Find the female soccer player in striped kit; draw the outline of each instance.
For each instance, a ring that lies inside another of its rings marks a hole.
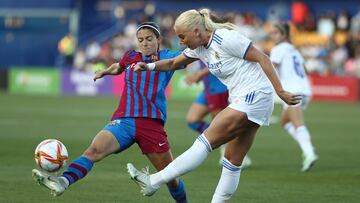
[[[278,96],[288,104],[293,105],[298,104],[301,100],[301,96],[285,91],[282,86],[275,70],[268,56],[252,46],[252,42],[238,32],[236,26],[230,23],[216,23],[211,20],[209,10],[189,10],[181,14],[175,21],[174,29],[180,39],[181,43],[185,44],[188,48],[184,50],[182,54],[173,59],[162,60],[155,63],[139,63],[134,67],[138,71],[148,70],[165,71],[172,71],[199,59],[205,63],[212,74],[219,78],[227,87],[229,91],[229,106],[220,112],[210,124],[208,128],[199,136],[192,146],[161,171],[151,175],[138,170],[129,162],[128,170],[131,177],[138,182],[144,195],[152,195],[159,189],[161,185],[194,169],[202,163],[213,149],[227,143],[221,176],[212,199],[212,203],[227,202],[236,190],[240,179],[241,164],[244,157],[250,148],[260,125],[269,125],[269,118],[273,109],[273,86]]]
[[[174,72],[148,72],[136,73],[132,67],[138,62],[142,62],[148,63],[163,59],[172,58],[179,54],[166,50],[159,50],[160,40],[160,31],[158,26],[154,23],[148,22],[140,25],[137,29],[136,37],[140,52],[131,50],[126,52],[119,63],[115,63],[105,70],[96,73],[94,80],[101,78],[106,75],[117,75],[123,73],[125,74],[125,86],[121,96],[119,105],[111,119],[112,121],[108,124],[96,135],[91,144],[79,158],[75,160],[68,166],[60,177],[50,176],[43,172],[36,169],[33,170],[33,175],[36,181],[50,189],[52,194],[56,196],[61,195],[68,186],[85,177],[90,171],[94,163],[99,161],[111,154],[122,152],[136,142],[140,148],[157,170],[162,169],[172,161],[173,159],[166,133],[164,129],[164,125],[166,121],[166,105],[165,90]],[[169,192],[176,202],[182,203],[187,202],[186,192],[183,182],[179,179],[175,178],[168,183]]]
[[[228,105],[228,91],[225,85],[221,81],[211,74],[205,64],[200,61],[197,61],[200,67],[199,71],[193,74],[186,77],[186,81],[188,85],[202,81],[204,85],[204,89],[193,102],[188,111],[186,119],[189,127],[190,128],[199,133],[202,133],[210,124],[203,120],[209,113],[213,119],[222,109],[223,111]],[[243,168],[247,167],[251,165],[251,159],[246,155],[241,165]],[[220,158],[219,162],[222,166],[225,150],[225,145],[220,146]]]
[[[270,56],[271,60],[278,70],[280,79],[283,85],[285,90],[301,94],[303,98],[301,103],[298,105],[290,106],[285,103],[283,105],[283,111],[281,117],[281,123],[284,128],[295,140],[299,145],[303,153],[303,162],[301,170],[302,172],[309,171],[318,158],[314,151],[314,148],[312,144],[310,134],[305,125],[303,115],[303,109],[305,109],[310,101],[311,93],[311,89],[304,67],[304,60],[299,52],[290,42],[290,26],[286,23],[276,23],[272,28],[270,36],[272,40],[276,45],[272,50]]]

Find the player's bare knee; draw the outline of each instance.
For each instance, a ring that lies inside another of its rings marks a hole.
[[[199,121],[200,120],[196,117],[192,115],[187,115],[186,119],[187,123],[194,123]]]
[[[91,160],[95,162],[99,161],[104,158],[104,153],[96,147],[95,146],[91,146],[83,153],[83,157],[84,156]]]

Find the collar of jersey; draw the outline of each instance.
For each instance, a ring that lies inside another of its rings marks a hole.
[[[210,46],[213,40],[213,37],[216,31],[217,30],[214,30],[211,35],[211,37],[208,43],[205,48],[208,49]]]

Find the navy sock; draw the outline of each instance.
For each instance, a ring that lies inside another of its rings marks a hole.
[[[175,199],[176,203],[187,203],[187,199],[186,194],[184,182],[179,179],[179,183],[178,187],[174,188],[172,188],[168,187],[168,189],[172,197]]]
[[[75,160],[67,167],[62,175],[64,177],[69,181],[69,185],[70,185],[79,180],[85,177],[90,170],[92,169],[93,165],[93,161],[83,156],[80,156],[79,158]]]

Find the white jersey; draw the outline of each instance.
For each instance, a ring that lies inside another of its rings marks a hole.
[[[279,65],[278,70],[280,79],[284,89],[291,92],[295,93],[299,93],[307,96],[311,96],[311,89],[304,67],[304,59],[295,47],[291,44],[287,42],[282,42],[273,48],[270,55],[270,60],[275,64]]]
[[[229,91],[229,100],[231,103],[233,99],[254,92],[261,91],[259,92],[270,93],[274,91],[269,80],[258,63],[249,61],[244,59],[251,45],[251,41],[238,32],[239,31],[224,29],[217,29],[212,34],[211,39],[207,46],[208,47],[200,46],[193,50],[188,48],[183,51],[184,55],[189,58],[195,58],[199,59],[205,63],[209,69],[210,72],[226,85]]]

